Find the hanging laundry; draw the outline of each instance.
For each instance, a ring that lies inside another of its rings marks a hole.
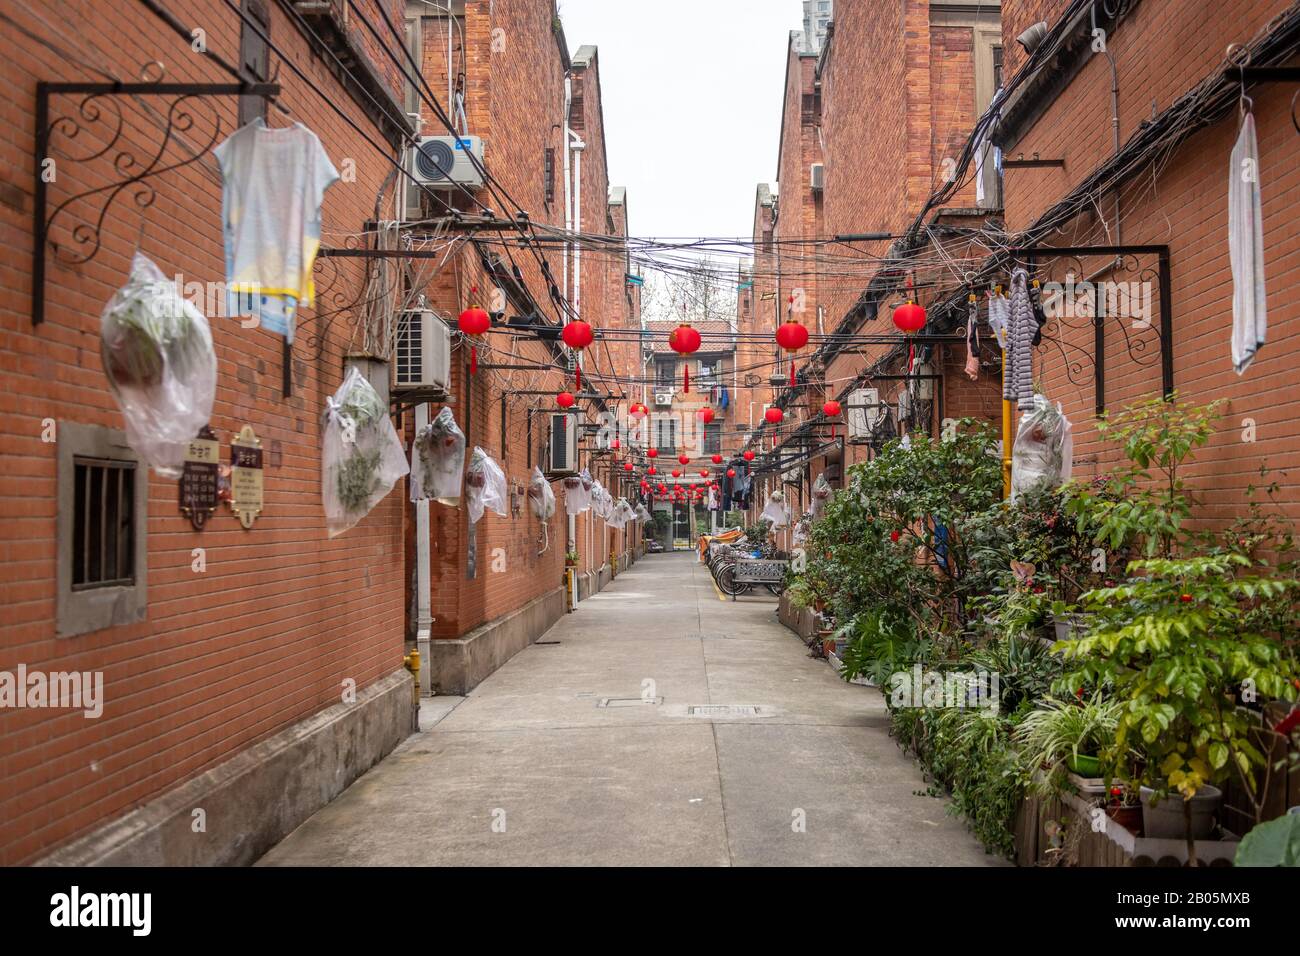
[[[1007,340],[1010,310],[1008,299],[1004,296],[999,292],[989,294],[988,311],[988,323],[994,334],[1000,348],[1005,351],[1007,347]]]
[[[1030,284],[1030,296],[1032,312],[1035,323],[1032,338],[1032,346],[1036,347],[1040,345],[1042,340],[1042,330],[1048,320],[1042,303],[1041,288],[1038,280],[1034,279]]]
[[[969,301],[966,343],[967,347],[967,356],[964,370],[971,381],[977,381],[979,376],[979,362],[978,353],[979,349],[978,326],[978,298],[972,294]]]
[[[1004,372],[1003,395],[1004,400],[1016,402],[1019,410],[1026,411],[1034,408],[1034,394],[1032,376],[1032,339],[1034,327],[1034,319],[1028,287],[1027,271],[1022,267],[1015,269],[1012,276],[1006,341],[1004,345],[1006,356]]]
[[[1267,325],[1259,163],[1253,114],[1245,112],[1240,133],[1232,152],[1229,174],[1229,251],[1233,282],[1233,324],[1231,342],[1232,364],[1238,375],[1244,373],[1265,341]]]
[[[320,243],[321,205],[325,191],[340,177],[316,135],[300,122],[285,128],[270,128],[259,118],[239,129],[214,150],[223,178],[222,221],[226,263],[227,307],[230,316],[255,315],[262,327],[284,336],[292,344],[297,308],[314,303],[312,268]]]

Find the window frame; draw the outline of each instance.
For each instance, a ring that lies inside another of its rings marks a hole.
[[[70,637],[139,622],[147,618],[148,580],[148,465],[130,448],[122,431],[101,426],[61,421],[57,426],[56,507],[56,634],[60,637]],[[73,584],[76,465],[96,461],[120,463],[133,468],[132,525],[133,581],[128,584],[87,587]]]

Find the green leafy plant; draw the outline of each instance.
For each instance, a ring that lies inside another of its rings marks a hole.
[[[1237,849],[1234,866],[1265,867],[1300,867],[1300,814],[1288,813],[1279,818],[1257,825],[1244,836]]]
[[[1104,748],[1113,744],[1118,727],[1121,705],[1118,701],[1108,700],[1099,692],[1095,692],[1087,701],[1052,699],[1042,700],[1037,707],[1027,713],[1014,731],[1013,738],[1019,746],[1023,768],[1030,779],[1030,787],[1041,794],[1051,793],[1060,787],[1071,757],[1096,756]],[[1037,771],[1044,771],[1040,777],[1035,775]]]

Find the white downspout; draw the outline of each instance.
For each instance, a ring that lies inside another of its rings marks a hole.
[[[569,236],[573,228],[570,152],[570,141],[573,134],[569,126],[569,120],[572,98],[572,81],[571,74],[566,73],[564,91],[563,141],[564,208],[566,241],[563,247],[563,281],[565,298],[571,295],[569,264],[572,243]]]
[[[575,152],[574,161],[574,198],[573,231],[580,233],[582,229],[582,154],[586,144],[570,130],[574,140],[572,147]],[[574,247],[573,258],[573,266],[574,276],[572,302],[574,313],[581,319],[581,261],[582,249],[580,243]]]
[[[417,648],[420,659],[419,681],[421,696],[432,696],[430,647],[432,618],[431,609],[431,578],[429,500],[421,500],[416,503],[417,583]],[[415,431],[417,436],[429,423],[429,405],[421,402],[416,409]]]

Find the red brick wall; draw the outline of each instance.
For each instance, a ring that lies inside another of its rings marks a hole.
[[[162,60],[172,81],[230,82],[135,2],[60,2],[7,9],[27,31],[58,46],[60,53],[27,38],[9,44],[1,70],[5,120],[0,136],[0,245],[7,251],[0,266],[0,370],[0,445],[7,463],[0,479],[0,591],[7,614],[0,628],[0,669],[103,671],[106,702],[102,718],[88,721],[78,711],[0,710],[0,863],[25,862],[201,773],[237,752],[339,700],[345,678],[362,688],[402,665],[402,484],[355,528],[331,542],[326,535],[320,498],[320,414],[341,380],[342,355],[354,331],[346,315],[329,322],[318,352],[312,339],[324,326],[311,312],[304,317],[294,352],[294,395],[281,397],[281,339],[228,318],[211,318],[220,370],[212,425],[224,444],[243,423],[254,426],[266,450],[266,508],[251,532],[242,529],[224,506],[200,534],[178,512],[176,483],[154,478],[149,483],[148,620],[72,638],[55,638],[55,445],[41,442],[42,419],[122,427],[100,365],[97,332],[102,305],[124,279],[142,217],[128,194],[118,198],[105,221],[104,247],[92,261],[75,269],[51,264],[45,324],[32,327],[31,299],[34,103],[37,80],[100,80],[92,66],[123,80],[135,79],[140,62]],[[332,102],[373,139],[383,141],[371,122],[375,111],[356,105],[274,3],[272,38],[310,79],[306,84],[282,65],[283,102],[318,134],[336,166],[355,158],[356,182],[335,184],[325,196],[325,243],[338,244],[371,216],[390,166],[327,106]],[[167,273],[207,282],[223,279],[219,175],[211,156],[156,180],[157,199],[145,214],[143,248]],[[236,16],[218,0],[175,0],[167,5],[183,22],[206,28],[209,46],[236,61],[239,35]],[[108,181],[107,164],[63,161],[52,199]],[[128,104],[134,118],[127,138],[139,159],[158,143],[158,130]],[[235,126],[234,99],[218,104],[225,133]],[[191,571],[191,548],[206,548],[207,572]],[[348,290],[355,294],[358,270],[344,266]],[[56,110],[75,109],[76,99],[60,97]]]
[[[1121,231],[1124,244],[1169,244],[1171,260],[1174,378],[1181,399],[1200,402],[1227,400],[1218,432],[1189,473],[1212,518],[1242,513],[1246,485],[1267,483],[1258,470],[1266,462],[1281,485],[1280,498],[1292,516],[1300,509],[1295,477],[1284,473],[1300,460],[1300,429],[1287,398],[1294,378],[1293,341],[1300,313],[1291,291],[1300,271],[1300,244],[1295,227],[1300,155],[1289,115],[1291,89],[1279,84],[1252,88],[1260,156],[1269,318],[1268,342],[1244,377],[1231,369],[1230,350],[1232,284],[1227,245],[1227,196],[1229,156],[1239,129],[1236,112],[1190,138],[1169,156],[1155,179],[1148,168],[1123,189]],[[1121,139],[1126,142],[1155,106],[1163,109],[1203,76],[1219,69],[1227,44],[1248,40],[1288,4],[1258,0],[1227,5],[1195,0],[1174,5],[1147,0],[1111,33],[1108,44],[1119,69]],[[1066,159],[1066,168],[1009,172],[1005,181],[1008,229],[1021,229],[1113,153],[1108,124],[1110,71],[1103,57],[1094,57],[1015,148]],[[1093,428],[1092,366],[1083,368],[1083,387],[1070,382],[1061,354],[1049,351],[1038,360],[1034,375],[1074,421],[1076,474],[1097,474],[1119,460],[1117,448],[1097,441]],[[1114,319],[1107,327],[1106,398],[1109,409],[1160,393],[1159,364],[1144,355],[1141,364],[1126,350],[1124,333]],[[1107,230],[1093,213],[1066,225],[1057,243],[1105,243]],[[1004,30],[1009,39],[1037,18],[1036,5],[1010,0],[1004,6]],[[1092,331],[1065,329],[1065,348],[1072,355],[1092,355]],[[1099,198],[1100,209],[1114,231],[1114,197]],[[1242,440],[1248,419],[1255,421],[1257,441]],[[1093,270],[1105,261],[1094,257],[1084,264]],[[1153,303],[1153,318],[1159,318],[1158,300]]]

